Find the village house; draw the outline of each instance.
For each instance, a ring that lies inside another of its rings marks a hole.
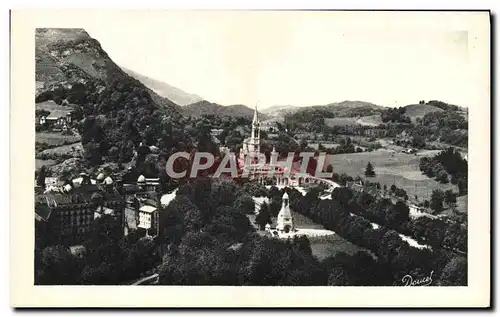
[[[66,129],[68,126],[72,121],[72,116],[71,118],[72,112],[69,110],[53,110],[49,115],[45,116],[41,116],[39,120],[40,125],[55,129]]]

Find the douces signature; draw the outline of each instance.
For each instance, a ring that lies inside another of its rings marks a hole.
[[[432,282],[432,277],[433,271],[431,271],[429,276],[427,277],[416,279],[415,279],[410,275],[406,275],[402,278],[403,286],[427,286],[431,284]]]

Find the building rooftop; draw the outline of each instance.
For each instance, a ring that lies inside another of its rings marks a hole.
[[[140,211],[148,213],[151,213],[157,210],[157,208],[149,205],[145,205],[143,206],[138,210]]]
[[[71,114],[71,111],[69,110],[54,110],[45,118],[48,120],[57,120],[57,119],[65,117]]]

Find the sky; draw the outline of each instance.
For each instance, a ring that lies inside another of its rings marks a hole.
[[[450,16],[433,16],[425,12],[390,12],[379,14],[368,12],[288,11],[149,11],[138,15],[132,11],[97,13],[84,27],[90,35],[99,41],[104,49],[116,63],[144,75],[164,82],[222,105],[241,104],[252,106],[257,102],[261,108],[277,105],[318,105],[347,100],[360,100],[391,107],[417,103],[421,100],[439,100],[467,107],[471,100],[471,87],[468,32]]]

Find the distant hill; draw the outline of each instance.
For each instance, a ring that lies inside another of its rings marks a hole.
[[[277,106],[273,106],[263,109],[262,112],[267,116],[268,120],[273,121],[271,122],[278,121],[283,121],[286,115],[289,115],[294,113],[305,107],[286,105],[275,105]]]
[[[200,117],[204,115],[210,115],[236,117],[242,117],[252,119],[255,110],[251,108],[244,105],[236,105],[224,106],[204,100],[198,102],[182,107],[183,113],[185,116]],[[266,117],[264,114],[259,112],[259,119],[263,121]]]
[[[285,122],[292,124],[317,124],[324,121],[331,125],[343,124],[352,121],[353,125],[359,118],[370,117],[380,115],[385,108],[368,102],[360,101],[343,101],[336,103],[332,103],[325,105],[307,107],[299,109],[293,113],[285,114]],[[333,122],[330,120],[325,120],[329,118],[348,118],[352,118],[352,120],[344,120],[341,122]],[[360,124],[364,124],[363,120]]]
[[[406,116],[410,117],[413,121],[417,118],[423,118],[425,114],[433,112],[440,112],[444,111],[444,110],[435,106],[430,105],[426,104],[411,104],[413,105],[408,105],[404,107],[406,109],[405,114]]]
[[[192,104],[203,100],[203,98],[197,95],[188,93],[176,87],[170,85],[161,81],[153,79],[126,68],[125,67],[121,67],[124,72],[137,79],[150,89],[160,96],[168,99],[181,106]]]
[[[350,101],[346,100],[341,102],[332,103],[322,106],[314,106],[313,108],[319,109],[323,109],[332,112],[335,116],[344,117],[349,117],[364,116],[373,115],[381,112],[384,108],[384,107],[367,102],[361,101]]]

